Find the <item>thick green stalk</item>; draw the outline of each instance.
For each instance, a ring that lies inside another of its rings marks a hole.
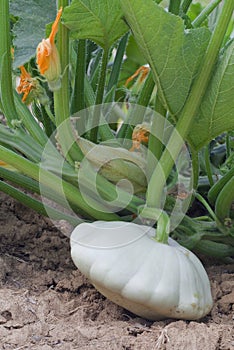
[[[130,33],[126,33],[120,41],[118,47],[115,58],[110,76],[108,83],[107,89],[108,93],[113,87],[117,85],[121,68],[122,62],[123,62],[123,58],[128,40],[129,34]]]
[[[196,18],[192,23],[192,26],[195,28],[199,27],[207,18],[210,14],[219,4],[222,0],[213,0]]]
[[[35,119],[28,108],[24,103],[23,104],[19,95],[15,90],[13,94],[14,95],[14,99],[16,108],[20,119],[27,130],[35,140],[37,142],[41,145],[44,146],[48,141],[48,137],[40,126]]]
[[[73,114],[85,108],[85,91],[84,84],[86,72],[86,40],[82,39],[81,38],[78,42],[78,46],[77,61],[76,66],[75,81],[74,88],[71,105],[71,114]]]
[[[230,142],[231,144],[230,140],[231,136],[231,132],[227,132],[225,140],[226,140],[226,157],[228,158],[231,154],[231,147]]]
[[[38,182],[22,174],[17,171],[12,171],[3,166],[0,166],[0,178],[1,178],[10,182],[33,193],[40,194],[40,187]]]
[[[193,85],[189,96],[183,109],[178,122],[169,140],[166,148],[160,160],[160,164],[156,167],[149,183],[147,193],[147,205],[150,207],[160,207],[160,204],[165,183],[170,173],[175,161],[178,156],[180,151],[187,136],[197,110],[199,106],[212,73],[213,68],[215,64],[228,26],[233,14],[234,6],[234,2],[229,0],[225,0],[223,6],[222,11],[220,15],[206,52],[201,69]],[[181,139],[177,138],[179,133]]]
[[[170,0],[169,7],[169,12],[174,13],[172,14],[178,15],[179,13],[181,0]]]
[[[230,218],[230,213],[231,209],[234,199],[234,177],[232,177],[223,187],[218,196],[215,205],[215,212],[217,216],[220,220],[225,220],[225,218]]]
[[[28,158],[34,161],[34,162],[38,162],[40,161],[43,150],[42,146],[35,142],[32,137],[24,132],[20,129],[13,130],[13,132],[3,125],[0,124],[0,138],[1,142],[8,146],[12,147],[17,150]]]
[[[234,167],[230,169],[229,172],[224,175],[219,181],[215,183],[209,191],[208,194],[208,199],[211,204],[214,205],[218,196],[224,187],[228,182],[230,180],[234,177]]]
[[[35,193],[40,195],[40,185],[38,181],[34,180],[31,178],[22,174],[17,171],[12,171],[0,166],[0,177],[1,177],[5,180],[9,181],[13,184],[25,189],[30,192]],[[47,188],[44,184],[43,189],[46,194],[44,197],[62,206],[64,206],[64,200],[63,193],[54,192],[51,188]]]
[[[62,76],[62,81],[61,88],[57,91],[54,92],[54,100],[56,120],[57,126],[61,124],[65,119],[69,118],[70,114],[69,107],[69,68],[68,70],[69,62],[69,30],[65,26],[60,23],[59,26],[59,30],[57,36],[57,47],[59,52],[61,64]],[[63,8],[69,5],[69,0],[58,0],[58,8],[63,7]]]
[[[104,49],[102,59],[101,70],[99,78],[98,86],[96,94],[95,105],[99,105],[102,104],[103,100],[106,78],[108,61],[109,59],[109,49]],[[95,143],[97,142],[99,125],[100,119],[100,113],[98,113],[96,108],[95,107],[92,122],[92,129],[90,133],[90,140],[94,142]]]
[[[163,144],[159,138],[155,135],[159,135],[163,137],[165,126],[165,119],[167,111],[162,104],[157,94],[156,98],[155,107],[155,111],[161,116],[160,120],[158,116],[153,117],[151,128],[151,132],[149,138],[148,146],[147,161],[147,172],[148,178],[150,178],[156,165],[160,158],[162,154],[163,150]]]
[[[210,206],[207,202],[200,194],[195,192],[195,197],[201,202],[208,212],[214,221],[217,221],[217,218],[215,214]]]
[[[38,165],[33,163],[11,151],[0,145],[0,159],[4,161],[13,166],[21,172],[37,181],[43,186],[49,188],[60,196],[63,195],[70,203],[76,207],[81,208],[79,213],[84,214],[86,213],[95,219],[111,221],[112,220],[119,220],[118,216],[114,214],[105,212],[105,208],[94,200],[90,199],[89,203],[94,203],[93,207],[89,206],[85,201],[82,196],[79,190],[74,186],[63,180],[57,176],[50,172],[42,168]],[[97,206],[101,210],[96,210]]]
[[[96,95],[96,93],[98,85],[98,81],[100,70],[100,62],[102,58],[103,54],[102,50],[100,47],[99,49],[96,53],[95,57],[90,68],[89,80],[93,89]],[[89,62],[88,59],[87,61]]]
[[[31,110],[33,115],[36,119],[38,122],[43,124],[45,134],[49,137],[51,136],[54,130],[54,128],[50,118],[49,118],[43,105],[41,105],[34,101],[31,106]]]
[[[155,106],[155,110],[162,118],[158,119],[157,117],[153,118],[152,122],[151,133],[149,139],[149,143],[148,148],[153,155],[158,161],[160,159],[163,151],[163,143],[154,135],[161,135],[163,140],[163,137],[165,125],[167,111],[161,102],[157,93],[156,97]],[[150,161],[149,159],[148,165],[150,166]],[[164,116],[164,121],[163,119]]]
[[[214,185],[214,181],[213,180],[211,164],[210,159],[210,149],[209,144],[207,147],[206,145],[205,152],[205,163],[207,176],[209,180],[210,186],[211,188]]]
[[[3,113],[3,105],[0,97],[0,112],[2,112]],[[0,75],[1,78],[1,75]],[[1,91],[1,90],[0,91]],[[0,96],[1,97],[1,96]]]
[[[84,83],[85,95],[85,100],[87,107],[87,108],[91,106],[95,105],[95,94],[91,84],[87,77],[86,75]]]
[[[199,159],[198,151],[195,150],[191,148],[191,153],[192,163],[192,167],[193,185],[193,189],[196,190],[198,186],[199,182],[199,174],[200,170]]]
[[[75,142],[74,137],[71,126],[68,122],[64,123],[70,116],[70,108],[69,110],[70,99],[69,90],[70,92],[69,75],[69,31],[65,26],[60,23],[58,32],[57,37],[57,47],[59,52],[61,63],[62,74],[61,81],[61,88],[54,92],[54,105],[56,124],[58,128],[58,139],[63,153],[69,162],[78,161],[82,159],[82,153]],[[58,0],[58,8],[68,6],[70,2],[67,0]],[[62,127],[58,127],[61,125],[62,123]]]
[[[157,242],[163,243],[166,244],[168,243],[168,239],[170,227],[170,221],[168,216],[166,212],[156,208],[148,208],[143,205],[138,207],[139,213],[141,217],[153,220],[153,221],[157,220],[157,227],[156,234],[154,238]]]
[[[226,258],[227,263],[233,263],[233,259],[231,258],[234,254],[234,247],[230,245],[215,242],[206,240],[202,240],[198,242],[194,248],[196,251],[202,254],[218,258],[224,259],[224,262]]]
[[[18,118],[17,112],[14,103],[12,81],[11,55],[10,27],[9,6],[9,0],[1,0],[0,3],[0,78],[1,82],[0,89],[0,95],[2,108],[5,116],[9,125],[12,126],[12,121]]]
[[[188,10],[190,5],[192,2],[192,0],[184,0],[181,6],[183,13],[187,13]]]

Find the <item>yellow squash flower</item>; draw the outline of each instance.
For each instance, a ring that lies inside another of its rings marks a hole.
[[[48,102],[48,98],[44,90],[37,79],[38,78],[33,78],[27,71],[24,66],[19,66],[21,72],[19,86],[18,84],[17,91],[19,94],[23,94],[22,101],[23,102],[28,105],[29,104],[34,100],[37,99],[39,100],[41,104],[47,104]]]
[[[41,75],[43,75],[47,80],[49,86],[52,91],[58,90],[61,85],[60,76],[61,78],[61,67],[59,54],[57,48],[55,44],[55,38],[58,28],[59,23],[62,13],[62,6],[57,14],[57,16],[54,23],[53,22],[51,33],[47,39],[42,39],[42,42],[39,43],[36,54],[37,56],[37,64]]]
[[[29,103],[31,102],[29,96],[29,94],[36,90],[38,87],[38,82],[36,78],[32,78],[31,76],[26,70],[24,66],[20,66],[21,75],[20,76],[20,82],[18,88],[17,86],[17,91],[19,94],[23,94],[22,101],[22,102]]]

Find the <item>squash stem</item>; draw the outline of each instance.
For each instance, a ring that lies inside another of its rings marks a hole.
[[[212,169],[210,159],[210,147],[208,144],[205,148],[205,163],[207,175],[210,185],[211,188],[214,184],[214,182],[212,174]]]
[[[183,13],[185,13],[186,14],[192,2],[192,0],[184,0],[181,6]]]
[[[76,67],[75,78],[74,88],[72,97],[71,106],[71,113],[72,115],[77,112],[84,109],[85,107],[85,89],[84,85],[86,72],[86,40],[82,39],[81,38],[78,42],[78,47]]]
[[[169,12],[174,13],[172,14],[178,15],[179,13],[181,0],[170,0],[169,7]]]
[[[14,102],[13,94],[12,79],[11,63],[10,32],[9,2],[10,1],[0,1],[0,94],[2,109],[7,120],[9,126],[12,126],[12,121],[15,119],[19,119],[17,113]]]
[[[165,109],[157,95],[156,97],[155,108],[156,112],[160,114],[161,118],[157,118],[157,116],[153,116],[153,118],[151,128],[151,132],[149,138],[148,146],[147,159],[147,173],[149,180],[151,176],[155,167],[161,156],[163,151],[163,144],[159,138],[154,135],[162,135],[162,139],[163,139],[166,117],[167,110]]]
[[[159,209],[146,207],[145,205],[142,205],[138,207],[138,212],[141,217],[150,220],[154,221],[157,220],[157,224],[156,233],[154,237],[154,238],[157,242],[167,244],[168,242],[169,233],[170,229],[170,221],[169,217],[166,212]]]
[[[82,159],[83,155],[75,141],[71,126],[68,122],[63,122],[68,120],[70,116],[70,111],[69,107],[70,101],[69,90],[70,92],[69,79],[69,68],[68,70],[69,62],[69,31],[64,25],[60,23],[59,26],[59,30],[57,36],[57,45],[60,56],[61,62],[61,68],[63,73],[61,79],[61,88],[54,92],[54,103],[55,117],[58,135],[58,139],[62,149],[62,151],[65,156],[72,165],[74,161],[78,161]],[[68,0],[58,0],[58,8],[68,6],[69,2]]]
[[[192,23],[192,26],[195,28],[200,27],[200,26],[207,18],[210,14],[219,4],[222,0],[213,0],[196,18]]]
[[[96,94],[95,105],[99,105],[103,103],[103,99],[105,90],[105,86],[107,71],[108,62],[109,58],[109,49],[105,48],[103,51],[101,70],[99,78],[97,91]],[[97,143],[99,126],[100,120],[100,113],[98,112],[98,108],[94,109],[92,124],[92,128],[90,132],[90,140],[94,142],[95,143]],[[109,128],[108,123],[104,126]]]

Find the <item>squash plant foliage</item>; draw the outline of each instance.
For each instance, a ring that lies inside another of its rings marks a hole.
[[[36,1],[2,0],[0,5],[0,109],[5,118],[0,122],[0,189],[35,210],[54,219],[65,219],[75,226],[83,222],[104,221],[146,224],[156,229],[155,240],[162,244],[167,244],[169,235],[188,249],[233,262],[234,250],[233,208],[234,194],[233,188],[234,110],[234,81],[233,0],[213,0],[206,6],[198,6],[191,0],[170,0],[167,9],[164,1],[156,0],[80,0]],[[207,313],[211,306],[210,294],[200,301],[208,300],[203,309],[187,317],[196,318]],[[176,205],[182,215],[174,226],[172,219]],[[188,154],[191,159],[192,174],[184,172]],[[204,205],[195,218],[193,213],[199,200]],[[192,289],[191,297],[187,303],[193,303],[194,293]],[[181,254],[187,255],[185,248],[179,248]],[[124,296],[118,292],[115,300]],[[176,305],[181,312],[179,298]],[[168,312],[158,314],[169,316]],[[203,282],[208,285],[204,276]]]

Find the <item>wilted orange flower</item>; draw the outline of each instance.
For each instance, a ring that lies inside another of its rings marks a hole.
[[[126,80],[125,85],[126,86],[136,77],[139,75],[140,76],[139,78],[139,82],[142,83],[146,77],[148,73],[150,68],[147,66],[142,66],[138,69],[137,69],[135,73]]]
[[[27,99],[29,94],[34,90],[36,90],[38,86],[38,83],[36,78],[32,78],[31,76],[26,70],[24,66],[20,66],[21,73],[20,78],[20,83],[18,87],[17,86],[17,91],[19,94],[23,94],[22,102],[26,102]]]
[[[55,44],[55,38],[58,28],[59,23],[62,13],[62,6],[57,14],[57,16],[54,23],[53,22],[51,33],[47,39],[42,39],[37,48],[37,64],[41,75],[44,75],[48,82],[49,86],[52,90],[56,90],[60,88],[61,67],[59,54],[57,48]]]
[[[133,131],[132,138],[133,145],[129,151],[133,151],[140,148],[141,143],[148,143],[150,131],[150,127],[148,124],[144,123],[142,124],[136,125],[136,126]]]

